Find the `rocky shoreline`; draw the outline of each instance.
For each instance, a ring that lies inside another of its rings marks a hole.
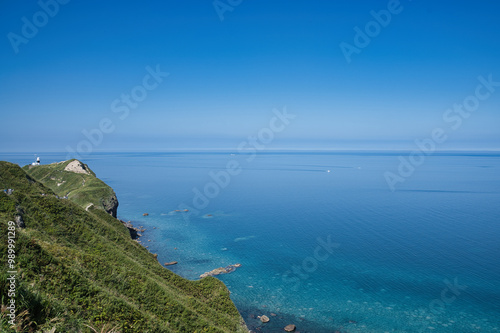
[[[270,312],[268,315],[263,314],[264,310],[260,315],[253,314],[257,312],[256,309],[249,314],[243,319],[249,330],[248,333],[254,333],[265,332],[269,329],[275,330],[280,327],[280,331],[287,332],[298,332],[295,324],[287,323],[286,318],[282,315]],[[204,273],[199,276],[202,279],[206,277],[232,273],[238,268],[243,267],[239,262],[225,267],[219,267]],[[126,221],[119,219],[120,222],[129,230],[131,238],[141,244],[143,243],[138,239],[142,236],[142,232],[147,231],[142,226],[136,227],[133,226],[132,221]],[[164,267],[171,266],[178,264],[177,260],[169,262],[164,262]],[[143,216],[148,216],[149,214],[144,213]],[[241,311],[242,315],[247,311]],[[158,259],[156,254],[154,254],[155,258]],[[142,245],[146,248],[149,246]]]
[[[208,276],[214,276],[222,274],[226,274],[234,272],[238,268],[242,266],[241,264],[237,263],[238,264],[229,265],[225,267],[220,267],[204,273],[200,275],[200,279]],[[136,227],[133,226],[131,221],[119,220],[129,231],[130,235],[132,239],[140,243],[139,237],[143,237],[142,236],[141,232],[147,231],[142,226]],[[179,263],[176,261],[169,262],[165,262],[164,266],[171,266]],[[150,214],[144,215],[142,216],[146,216]],[[149,246],[144,246],[147,248]]]
[[[142,236],[140,233],[145,231],[145,229],[138,228],[133,226],[131,222],[132,221],[127,221],[119,220],[129,231],[130,235],[133,240],[138,240],[138,238]]]
[[[269,330],[278,330],[284,332],[299,332],[296,325],[289,322],[294,322],[291,316],[269,312],[266,316],[267,311],[261,311],[260,315],[255,314],[260,312],[256,309],[250,312],[250,313],[244,310],[241,313],[244,320],[249,330],[249,333],[254,333],[265,332]],[[243,267],[239,262],[225,267],[219,267],[200,275],[200,278],[204,278],[210,276],[215,276],[223,274],[228,274],[233,272],[238,268]],[[131,238],[141,244],[139,239],[142,235],[142,232],[147,231],[142,226],[134,227],[131,221],[120,220],[121,223],[129,230]],[[164,266],[172,266],[178,264],[177,260],[164,263]],[[299,322],[305,318],[299,318]],[[300,331],[304,333],[309,331]],[[142,216],[147,216],[150,214],[144,215]],[[149,247],[142,245],[146,248]]]

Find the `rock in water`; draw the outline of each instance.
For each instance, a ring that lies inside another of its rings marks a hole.
[[[171,262],[167,262],[163,264],[166,266],[174,265],[178,263],[177,261],[173,261]]]
[[[288,325],[283,329],[287,332],[291,332],[295,331],[296,327],[295,325],[291,324],[289,325]]]
[[[266,323],[270,321],[269,317],[265,316],[267,315],[264,315],[260,316],[260,318],[261,322]]]
[[[209,276],[215,276],[217,275],[230,273],[236,270],[236,268],[242,267],[241,266],[241,264],[237,263],[238,264],[230,265],[229,265],[225,267],[220,267],[208,272],[202,273],[204,274],[200,275],[200,278],[203,278]]]

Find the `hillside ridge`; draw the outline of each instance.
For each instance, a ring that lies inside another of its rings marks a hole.
[[[56,193],[58,196],[70,199],[84,208],[92,204],[98,208],[103,209],[114,217],[117,217],[118,200],[114,190],[96,176],[89,166],[76,159],[72,159],[65,161],[44,165],[28,165],[22,168],[28,175],[42,183]]]
[[[9,296],[7,292],[11,276],[3,266],[0,276],[0,331],[5,333],[24,332],[94,332],[89,326],[99,331],[109,332],[114,327],[120,333],[145,332],[203,332],[240,333],[248,331],[237,309],[230,299],[227,287],[219,280],[209,277],[196,281],[186,280],[163,267],[148,250],[130,238],[130,234],[124,225],[101,208],[91,205],[87,211],[69,195],[69,200],[63,198],[14,164],[0,161],[0,224],[3,230],[15,227],[15,264],[14,268],[15,274],[15,327],[9,326]],[[9,253],[7,232],[0,235],[0,253],[5,259]],[[24,225],[15,225],[16,216],[21,216]],[[34,175],[43,170],[35,166],[30,173]],[[53,166],[55,173],[64,162]],[[49,172],[47,180],[55,182],[51,177]]]

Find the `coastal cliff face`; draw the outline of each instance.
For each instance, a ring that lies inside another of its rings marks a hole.
[[[85,164],[75,159],[46,165],[28,165],[22,168],[25,172],[33,178],[49,188],[60,197],[67,198],[86,208],[92,205],[97,208],[104,209],[107,213],[116,218],[117,216],[118,200],[116,195],[112,188],[96,177],[95,173]]]
[[[24,332],[75,332],[114,331],[123,333],[150,332],[207,332],[248,333],[247,329],[238,311],[230,299],[228,290],[223,283],[212,277],[191,281],[182,278],[159,264],[154,255],[131,238],[128,230],[120,221],[107,213],[101,201],[89,206],[77,195],[78,189],[72,185],[68,200],[32,177],[15,164],[0,161],[0,228],[6,230],[22,220],[15,228],[15,259],[10,271],[15,271],[16,328],[8,324],[8,311],[4,311],[10,298],[7,293],[11,284],[11,277],[6,270],[0,270],[0,331],[5,333]],[[77,173],[63,169],[70,163],[46,168],[51,172],[37,166],[28,171],[36,177],[42,177],[56,188],[78,181],[83,186],[92,180],[79,176],[95,176],[89,168],[85,166],[87,173]],[[0,234],[0,256],[6,259],[9,252],[7,231]],[[97,194],[85,193],[91,197],[102,199],[103,187],[96,187]],[[79,177],[69,177],[63,172],[71,172]],[[109,207],[116,207],[111,201]]]
[[[113,191],[113,194],[104,198],[101,202],[102,206],[106,212],[115,218],[117,217],[117,211],[119,203],[115,193]]]

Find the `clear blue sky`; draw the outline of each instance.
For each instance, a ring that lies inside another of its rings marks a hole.
[[[440,149],[500,149],[500,86],[480,103],[477,109],[455,129],[442,119],[446,110],[475,92],[480,74],[500,82],[500,3],[496,1],[447,1],[401,0],[398,13],[392,13],[390,23],[376,31],[368,44],[352,54],[348,63],[340,46],[343,42],[355,46],[355,26],[363,30],[374,19],[370,12],[385,10],[391,1],[367,1],[245,0],[224,13],[222,22],[211,0],[155,1],[71,1],[61,5],[53,17],[39,12],[43,9],[36,1],[3,0],[0,4],[0,109],[1,133],[0,150],[29,152],[64,151],[86,139],[82,131],[97,128],[102,119],[109,118],[114,129],[92,147],[93,151],[144,151],[207,148],[237,148],[241,141],[267,127],[273,116],[272,110],[286,108],[297,117],[267,145],[273,149],[381,149],[414,148],[413,139],[429,137],[433,128],[442,127],[450,136]],[[148,67],[157,67],[170,74],[123,119],[110,108],[113,101],[142,83]],[[26,20],[31,24],[36,19],[40,26],[35,33],[24,27]]]

